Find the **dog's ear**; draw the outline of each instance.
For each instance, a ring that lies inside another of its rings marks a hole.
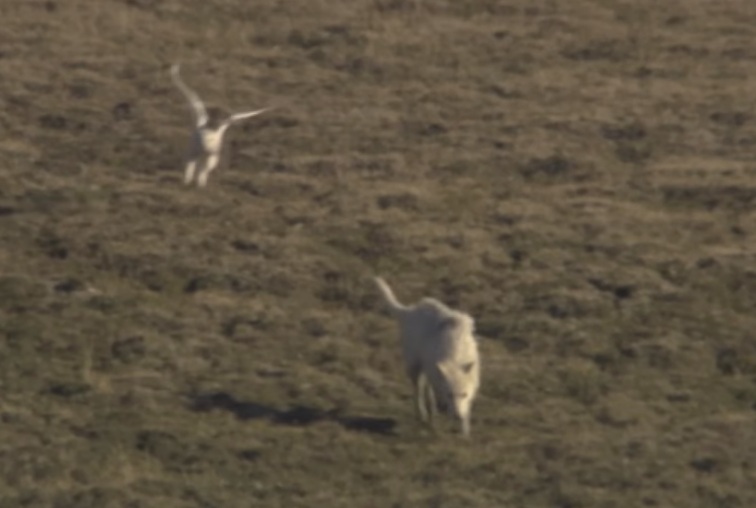
[[[448,316],[440,319],[437,323],[437,333],[443,333],[458,326],[459,324],[456,318],[452,316]]]
[[[470,374],[472,370],[475,365],[474,361],[470,362],[469,362],[462,365],[461,366],[462,371],[466,374]]]

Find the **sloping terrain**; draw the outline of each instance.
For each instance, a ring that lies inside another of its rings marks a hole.
[[[756,4],[748,1],[340,0],[24,0],[0,4],[0,507],[367,507],[752,508],[756,504]],[[434,434],[416,425],[393,322],[370,279],[381,273],[407,303],[429,294],[476,316],[484,362],[481,392],[474,408],[472,438],[466,442],[447,421]],[[275,105],[278,109],[230,128],[223,163],[204,190],[182,185],[182,160],[191,116],[168,76],[168,66],[180,60],[184,79],[209,103],[233,111]]]

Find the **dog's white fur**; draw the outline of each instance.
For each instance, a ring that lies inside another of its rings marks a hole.
[[[265,108],[253,111],[243,112],[231,115],[221,121],[210,117],[201,98],[183,82],[180,76],[180,64],[173,64],[170,72],[172,80],[189,102],[195,118],[185,170],[184,184],[191,184],[197,173],[197,186],[204,187],[207,183],[208,177],[218,164],[225,132],[233,123],[268,111],[273,108]]]
[[[472,404],[480,385],[480,359],[476,340],[474,336],[474,319],[463,312],[453,310],[434,298],[424,298],[414,305],[408,306],[399,302],[388,284],[381,277],[376,277],[375,281],[399,325],[404,360],[407,373],[414,385],[418,416],[423,422],[432,423],[432,416],[437,407],[446,409],[461,422],[461,429],[464,436],[469,436]]]

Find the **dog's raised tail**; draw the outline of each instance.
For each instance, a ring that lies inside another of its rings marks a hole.
[[[391,309],[392,313],[396,314],[406,310],[406,306],[399,302],[388,283],[384,279],[380,277],[375,277],[374,280],[380,291]]]

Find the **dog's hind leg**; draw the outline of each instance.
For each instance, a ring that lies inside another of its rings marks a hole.
[[[197,167],[197,159],[193,159],[186,162],[184,178],[184,183],[188,185],[192,183]]]
[[[420,394],[419,397],[421,398],[426,410],[426,422],[430,427],[434,426],[433,418],[437,411],[437,405],[434,390],[425,373],[421,373],[418,381]]]
[[[427,378],[422,371],[420,365],[409,367],[408,373],[413,385],[414,392],[416,415],[419,421],[423,423],[428,424],[430,420],[429,408],[427,404],[427,392],[429,385]]]

